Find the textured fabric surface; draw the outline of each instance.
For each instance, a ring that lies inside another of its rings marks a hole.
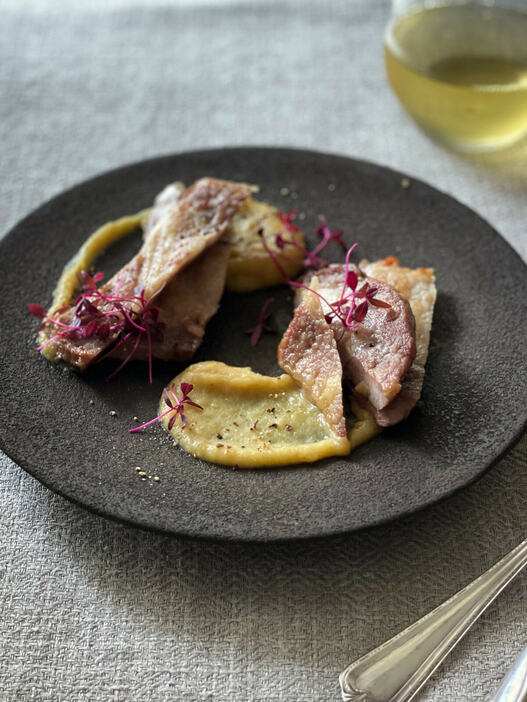
[[[0,460],[0,701],[99,702],[186,700],[330,702],[339,699],[337,675],[350,661],[391,636],[472,580],[524,537],[527,512],[527,443],[525,439],[479,482],[424,512],[371,531],[322,541],[256,547],[183,541],[131,530],[89,514],[47,491],[5,457]],[[43,200],[102,170],[158,154],[210,146],[244,144],[295,145],[357,156],[390,165],[448,191],[489,219],[520,253],[527,255],[527,145],[478,158],[456,155],[431,142],[407,119],[386,86],[380,45],[390,6],[381,0],[252,2],[248,1],[90,2],[0,0],[0,99],[1,187],[0,228],[2,233]],[[419,700],[486,700],[527,642],[527,578],[521,575],[484,615],[422,691]]]

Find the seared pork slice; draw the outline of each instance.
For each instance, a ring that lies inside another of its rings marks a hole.
[[[146,239],[150,233],[164,216],[166,216],[171,208],[182,199],[186,191],[186,187],[183,183],[178,181],[167,185],[155,198],[154,203],[144,227],[144,238]]]
[[[252,186],[209,178],[203,178],[186,191],[184,195],[157,224],[147,238],[138,254],[105,285],[101,289],[104,294],[111,294],[119,283],[119,292],[125,295],[132,294],[138,285],[143,286],[145,298],[149,300],[156,296],[175,275],[180,270],[209,246],[217,242],[225,232],[231,222],[234,215],[253,191]]]
[[[183,361],[190,360],[200,345],[204,335],[207,322],[216,313],[224,288],[230,247],[222,241],[206,249],[201,255],[177,274],[156,299],[156,304],[161,310],[158,319],[164,326],[162,340],[152,340],[151,348],[152,356],[164,360]],[[133,343],[119,345],[111,354],[112,357],[123,359],[128,357],[133,347]],[[149,350],[147,342],[143,339],[134,354],[134,359],[145,360],[149,358]]]
[[[434,270],[429,268],[412,269],[400,266],[396,257],[389,257],[372,263],[362,261],[360,267],[368,276],[391,285],[408,300],[415,318],[416,330],[416,354],[413,362],[403,381],[401,391],[387,406],[380,410],[373,407],[365,396],[355,391],[354,395],[358,402],[370,412],[380,426],[390,426],[399,422],[406,418],[420,397],[424,378],[436,292]]]
[[[146,301],[154,299],[179,271],[221,238],[230,224],[234,215],[255,188],[246,184],[203,178],[195,183],[155,226],[145,240],[138,254],[101,288],[101,294],[108,295],[133,296],[138,288],[143,288]],[[103,338],[95,336],[90,338],[82,337],[78,339],[59,338],[51,344],[55,360],[62,360],[75,369],[83,370],[105,349],[115,342],[119,332],[114,332]],[[59,323],[74,324],[77,319],[72,308],[58,316]],[[97,307],[105,313],[113,307],[111,303],[98,302]],[[138,315],[137,304],[130,303],[129,311],[132,316]],[[50,337],[54,332],[55,326],[50,324]]]
[[[368,398],[371,404],[378,409],[382,409],[400,392],[403,380],[413,361],[416,352],[415,339],[415,323],[413,314],[409,304],[392,286],[364,275],[358,268],[353,267],[359,278],[359,287],[366,283],[378,289],[375,298],[388,304],[390,308],[383,308],[370,305],[366,316],[359,326],[353,330],[345,327],[338,318],[334,318],[331,324],[334,332],[343,368],[343,375],[347,384],[353,388],[357,386]],[[345,275],[345,264],[333,264],[315,273],[318,279],[319,293],[330,303],[338,301],[341,296]],[[313,274],[309,274],[303,278],[307,286]],[[323,310],[326,314],[330,309],[323,303]]]
[[[313,293],[307,292],[296,309],[293,318],[280,343],[278,350],[278,363],[297,383],[304,391],[309,400],[319,408],[330,425],[338,436],[346,438],[346,429],[343,408],[342,383],[342,367],[333,331],[325,319],[319,298]],[[316,284],[316,278],[311,278],[312,289]]]

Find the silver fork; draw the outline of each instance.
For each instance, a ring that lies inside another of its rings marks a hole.
[[[525,702],[527,699],[527,649],[525,649],[505,678],[500,688],[490,702]]]
[[[443,660],[496,597],[527,564],[527,540],[524,541],[473,582],[428,614],[394,637],[349,665],[339,678],[343,702],[405,702],[412,699]]]

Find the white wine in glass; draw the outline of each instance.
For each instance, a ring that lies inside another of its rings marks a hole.
[[[527,133],[527,1],[505,2],[479,2],[431,4],[427,2],[394,2],[394,13],[385,36],[385,64],[390,84],[402,104],[419,125],[433,136],[455,148],[465,151],[482,151],[502,148],[518,140]]]

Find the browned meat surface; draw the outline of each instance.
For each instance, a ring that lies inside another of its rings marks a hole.
[[[154,298],[174,276],[180,270],[204,250],[219,240],[231,222],[233,216],[250,195],[253,189],[250,185],[208,178],[204,178],[194,184],[155,227],[146,239],[139,253],[102,288],[102,292],[111,293],[117,284],[122,281],[120,291],[124,294],[132,294],[137,285],[144,286],[146,300]]]
[[[201,254],[205,249],[219,241],[231,222],[234,215],[254,189],[249,185],[208,178],[203,178],[195,183],[155,226],[147,236],[138,254],[101,288],[102,294],[111,295],[118,289],[120,295],[133,295],[138,287],[143,287],[146,300],[153,300],[174,277],[182,269]],[[61,338],[53,342],[53,351],[56,358],[79,370],[84,370],[98,355],[115,341],[119,334],[114,332],[104,339],[99,337],[73,339]],[[58,317],[59,321],[71,325],[76,319],[71,308]],[[132,302],[128,311],[134,316],[139,312]],[[110,308],[99,302],[98,307],[104,311]]]
[[[206,250],[195,260],[178,273],[157,298],[156,303],[161,309],[158,321],[164,324],[162,341],[152,341],[152,356],[164,360],[185,361],[190,359],[201,344],[207,322],[217,311],[224,288],[230,248],[226,243],[219,242]],[[115,349],[110,356],[122,359],[127,358],[132,348],[131,344],[124,344]],[[134,354],[134,359],[144,360],[148,359],[148,344],[143,340]]]
[[[371,305],[363,322],[354,330],[347,329],[337,318],[330,323],[334,331],[343,368],[343,376],[348,385],[365,395],[376,409],[383,409],[401,390],[402,382],[414,359],[416,350],[415,339],[415,323],[413,314],[409,304],[392,286],[365,276],[356,267],[360,279],[359,286],[366,282],[377,289],[376,298],[389,304],[389,308],[375,307]],[[345,266],[341,264],[332,264],[316,273],[320,293],[330,304],[340,299],[345,273]],[[303,280],[307,285],[313,274],[308,274]],[[323,302],[324,313],[330,311]]]
[[[185,185],[181,182],[176,182],[168,185],[156,196],[153,207],[151,211],[144,229],[144,238],[146,239],[149,234],[161,220],[177,202],[181,200],[186,190]]]
[[[319,299],[314,293],[306,293],[303,297],[300,305],[296,308],[294,316],[280,343],[278,350],[278,363],[297,383],[304,391],[309,400],[319,408],[338,436],[346,437],[346,429],[343,411],[342,382],[342,367],[333,332],[325,319]],[[316,280],[312,279],[312,287]]]
[[[390,257],[371,263],[365,261],[360,264],[362,269],[367,275],[391,285],[408,300],[413,312],[416,324],[416,354],[413,362],[403,381],[401,391],[387,406],[380,410],[375,408],[363,394],[354,393],[358,402],[370,412],[380,426],[391,426],[406,418],[420,397],[423,383],[436,293],[434,273],[433,269],[425,268],[412,269],[400,266],[397,258]]]
[[[395,425],[407,417],[415,405],[421,394],[424,377],[424,367],[412,365],[404,378],[400,392],[390,403],[380,410],[374,407],[369,401],[367,397],[356,391],[353,392],[353,396],[362,407],[367,410],[373,417],[378,425],[383,427]]]

